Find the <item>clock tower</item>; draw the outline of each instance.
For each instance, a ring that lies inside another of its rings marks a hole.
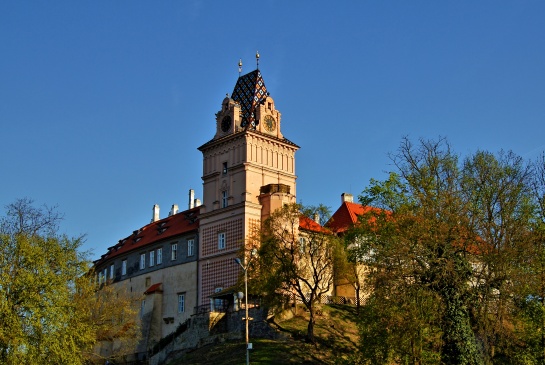
[[[295,152],[300,148],[284,137],[281,131],[281,114],[275,107],[274,101],[268,92],[259,68],[247,74],[239,76],[231,96],[227,95],[221,103],[221,108],[216,114],[216,131],[214,137],[199,148],[203,155],[203,203],[200,216],[199,263],[199,305],[211,304],[210,295],[230,287],[236,283],[240,267],[233,261],[242,246],[246,245],[250,234],[276,209],[287,203],[296,202]]]

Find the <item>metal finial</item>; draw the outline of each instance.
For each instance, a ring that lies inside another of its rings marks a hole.
[[[256,51],[256,57],[257,69],[259,69],[259,60],[260,56],[258,51]]]
[[[242,70],[242,61],[243,60],[239,59],[238,68],[239,66],[239,77],[240,77]]]

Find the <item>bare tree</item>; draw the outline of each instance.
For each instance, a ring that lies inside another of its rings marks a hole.
[[[331,291],[333,284],[333,276],[334,252],[338,247],[336,239],[332,234],[316,222],[315,218],[322,216],[328,211],[323,207],[304,209],[300,204],[284,205],[267,219],[264,225],[258,259],[258,272],[261,289],[270,298],[286,298],[286,295],[293,294],[305,306],[309,313],[309,320],[307,332],[307,340],[314,343],[314,329],[316,310],[320,303],[320,298]]]

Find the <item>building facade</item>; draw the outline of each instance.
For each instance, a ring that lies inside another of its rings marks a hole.
[[[198,263],[200,296],[199,305],[208,305],[210,295],[235,285],[240,269],[233,259],[246,244],[251,232],[276,208],[283,204],[295,202],[296,183],[295,166],[295,153],[299,147],[284,137],[281,131],[281,114],[275,107],[274,101],[267,90],[260,71],[254,70],[238,79],[232,94],[224,99],[219,110],[216,114],[216,132],[213,138],[199,148],[203,155],[203,203],[200,213],[199,259]]]
[[[149,347],[176,329],[177,325],[184,322],[192,315],[197,304],[198,293],[197,264],[199,241],[198,221],[199,207],[195,207],[179,213],[174,205],[167,218],[159,219],[159,207],[154,205],[151,223],[142,227],[112,246],[94,263],[98,284],[103,285],[114,285],[130,294],[139,308],[143,339],[136,352],[145,353]],[[108,357],[108,346],[102,346],[102,356]]]
[[[191,190],[188,209],[180,212],[174,204],[167,218],[160,219],[158,205],[153,207],[151,223],[137,230],[108,249],[94,265],[99,283],[123,287],[139,298],[143,340],[138,351],[143,352],[159,340],[175,330],[177,325],[184,322],[194,313],[213,309],[215,301],[210,296],[236,285],[241,269],[234,259],[246,245],[250,235],[272,211],[284,204],[296,202],[295,153],[299,147],[284,137],[281,130],[281,115],[267,89],[260,71],[257,69],[238,78],[232,94],[224,98],[216,115],[216,134],[199,148],[203,156],[203,203],[197,202]]]

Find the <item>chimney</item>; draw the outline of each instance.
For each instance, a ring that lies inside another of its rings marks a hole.
[[[315,212],[314,215],[314,221],[319,224],[320,224],[320,216],[318,212]]]
[[[353,203],[353,195],[348,193],[344,193],[342,194],[341,195],[341,204],[345,202]]]
[[[153,213],[151,223],[152,223],[159,220],[159,205],[157,204],[155,204],[152,209]]]
[[[178,213],[178,209],[179,209],[177,204],[173,204],[169,213],[169,217],[170,216],[174,215]]]
[[[194,202],[195,200],[194,195],[194,191],[195,190],[191,189],[189,191],[189,204],[188,209],[191,209],[195,207]]]
[[[198,199],[194,199],[194,205],[195,207],[199,207],[201,204],[201,203],[200,199],[196,198]]]

